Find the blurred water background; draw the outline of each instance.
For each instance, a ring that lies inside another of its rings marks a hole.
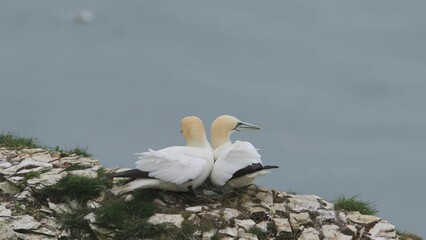
[[[179,120],[186,115],[199,115],[207,126],[220,114],[231,114],[245,121],[261,126],[262,131],[235,133],[233,139],[249,140],[260,149],[264,163],[277,165],[281,168],[258,180],[257,184],[285,191],[291,190],[307,194],[316,194],[331,200],[341,194],[360,195],[360,199],[372,201],[378,206],[379,215],[404,230],[426,236],[425,177],[426,110],[426,18],[424,1],[141,1],[92,0],[88,1],[13,1],[0,1],[0,132],[14,131],[22,135],[38,137],[45,145],[66,147],[85,146],[106,166],[134,167],[134,152],[184,144],[179,127]]]

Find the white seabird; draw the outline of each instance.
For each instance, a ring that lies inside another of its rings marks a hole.
[[[211,130],[211,141],[215,162],[209,178],[214,185],[222,187],[222,190],[227,191],[231,189],[243,187],[249,185],[257,177],[270,173],[265,169],[278,168],[278,166],[264,166],[261,160],[261,156],[250,142],[240,141],[231,142],[230,137],[232,132],[244,130],[259,130],[260,128],[255,125],[243,122],[233,116],[225,115],[221,115],[212,123]]]
[[[212,150],[206,136],[205,130],[202,122],[198,117],[192,116],[181,119],[181,131],[186,141],[187,146],[173,146],[156,151],[149,149],[149,152],[137,153],[140,156],[136,162],[136,169],[126,171],[113,174],[111,177],[127,177],[134,178],[134,180],[116,188],[111,190],[115,195],[120,194],[137,189],[146,188],[153,188],[179,192],[191,191],[203,183],[208,177],[214,162]]]

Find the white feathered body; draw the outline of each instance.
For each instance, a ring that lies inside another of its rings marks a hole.
[[[215,161],[210,177],[211,182],[215,185],[232,189],[247,186],[257,177],[269,173],[267,170],[263,170],[256,172],[232,179],[233,174],[239,170],[254,164],[258,163],[262,164],[261,157],[254,146],[250,142],[242,141],[235,141],[234,143],[228,142],[215,149],[213,152]]]
[[[137,189],[146,188],[153,188],[179,192],[189,191],[189,186],[195,188],[202,184],[208,177],[212,169],[214,161],[213,154],[210,145],[207,144],[205,147],[177,146],[170,147],[155,151],[150,149],[148,152],[139,153],[135,154],[140,156],[136,162],[136,168],[145,172],[149,172],[148,176],[152,178],[146,178],[136,179],[112,191],[115,194],[120,194]]]

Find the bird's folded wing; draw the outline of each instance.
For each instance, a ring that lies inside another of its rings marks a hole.
[[[196,178],[200,176],[207,164],[207,161],[203,158],[191,156],[183,151],[174,151],[165,149],[157,151],[149,150],[149,152],[140,153],[138,159],[139,159],[136,163],[136,168],[142,171],[149,172],[149,176],[158,179],[180,185]]]
[[[225,182],[231,179],[236,172],[249,166],[253,164],[262,164],[260,155],[252,144],[248,142],[237,141],[230,145],[229,145],[227,149],[223,149],[220,156],[216,161],[214,166],[217,170],[216,172],[221,175],[219,178]]]

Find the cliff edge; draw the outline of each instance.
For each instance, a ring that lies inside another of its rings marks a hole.
[[[380,217],[341,210],[335,210],[334,204],[314,195],[300,195],[272,190],[254,185],[226,194],[206,195],[209,191],[199,187],[197,197],[184,193],[180,194],[156,190],[141,190],[122,196],[113,196],[109,191],[114,185],[123,184],[124,180],[112,181],[106,177],[108,173],[118,169],[102,168],[98,160],[73,154],[68,156],[60,152],[50,151],[40,148],[19,150],[0,148],[0,239],[192,239],[352,239],[398,239],[395,226]]]

